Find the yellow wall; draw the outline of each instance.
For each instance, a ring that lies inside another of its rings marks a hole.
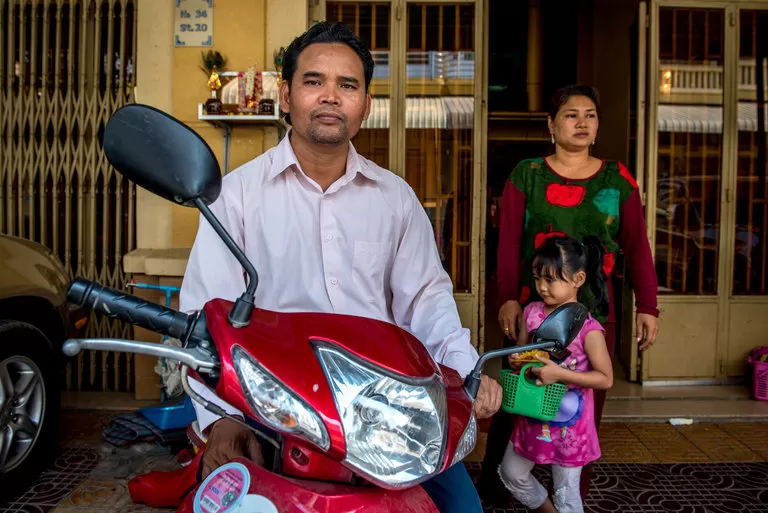
[[[227,59],[227,70],[238,71],[253,66],[258,70],[264,69],[265,59],[266,0],[216,0],[214,10],[214,41],[213,50],[221,52]],[[217,156],[221,166],[223,162],[221,130],[197,119],[198,104],[205,101],[211,94],[206,86],[207,76],[198,68],[201,64],[201,51],[208,50],[198,47],[175,47],[173,71],[173,115],[193,128],[205,139]],[[257,156],[263,152],[263,130],[255,127],[241,127],[233,132],[230,156],[230,170]],[[173,234],[172,247],[190,247],[194,241],[199,215],[197,210],[173,205]]]
[[[211,96],[206,86],[207,77],[199,68],[201,64],[201,52],[209,49],[198,47],[173,47],[173,1],[139,0],[137,102],[149,104],[168,112],[194,129],[203,137],[223,164],[223,143],[221,130],[197,119],[197,106]],[[281,46],[287,46],[291,40],[306,29],[308,20],[307,0],[216,0],[214,8],[213,50],[221,52],[227,59],[227,71],[242,71],[253,65],[258,70],[273,70],[273,51]],[[199,213],[194,209],[175,206],[140,190],[138,194],[137,215],[138,248],[187,248],[192,245],[196,233]],[[254,127],[237,127],[232,134],[229,169],[232,170],[254,158],[273,145],[276,138],[274,128],[265,136],[265,129]]]

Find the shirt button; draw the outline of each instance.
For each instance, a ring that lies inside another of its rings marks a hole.
[[[331,241],[333,239],[333,235],[331,234],[326,234],[326,237],[325,237],[327,241]]]
[[[331,278],[330,281],[331,285],[335,285],[334,286],[338,284],[338,279],[336,278]]]

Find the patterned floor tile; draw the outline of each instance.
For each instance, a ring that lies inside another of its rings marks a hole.
[[[599,435],[602,456],[599,462],[604,463],[638,462],[641,463],[658,463],[659,461],[645,446],[641,441],[629,428],[626,424],[619,423],[602,424]]]
[[[746,423],[727,423],[720,425],[723,430],[741,442],[750,449],[768,461],[768,423]]]
[[[723,429],[713,424],[696,424],[688,426],[681,426],[676,429],[708,456],[713,462],[732,462],[765,461],[763,457]]]
[[[729,513],[740,511],[768,513],[768,463],[759,461],[768,457],[768,425],[756,423],[711,425],[704,424],[676,427],[666,424],[606,424],[601,427],[602,459],[596,464],[591,494],[585,502],[585,511],[596,513],[610,512],[635,513]],[[169,470],[177,466],[167,449],[147,444],[120,449],[112,447],[101,440],[101,432],[111,417],[110,413],[100,412],[86,414],[70,413],[61,436],[68,442],[63,453],[33,485],[9,503],[0,505],[0,513],[110,513],[114,512],[151,513],[172,510],[156,510],[132,503],[127,490],[127,480],[134,475],[154,470]],[[482,470],[481,457],[486,434],[480,432],[477,448],[464,464],[475,481]],[[528,513],[509,495],[505,503],[486,510],[497,513]],[[537,465],[533,474],[547,487],[550,480],[550,470]]]
[[[94,450],[77,447],[65,450],[35,482],[27,489],[14,498],[10,499],[5,507],[8,511],[20,511],[34,513],[44,513],[53,507],[87,477],[96,466],[99,460],[98,453]]]
[[[672,425],[666,424],[628,424],[629,429],[658,460],[663,463],[711,462],[710,458],[690,441]]]
[[[589,497],[584,502],[585,511],[596,513],[659,513],[663,512],[696,513],[733,513],[745,511],[768,513],[768,463],[749,463],[667,464],[609,464],[597,463],[595,467],[595,477]],[[487,513],[515,513],[528,511],[510,498],[508,504],[486,509]],[[468,467],[471,476],[479,476],[479,467]],[[533,472],[539,478],[547,474],[538,467]]]
[[[73,492],[63,499],[51,513],[78,512],[89,511],[103,513],[110,512],[131,513],[173,511],[173,510],[154,509],[138,504],[133,503],[128,492],[126,480],[115,480],[103,481],[88,479],[80,484]]]

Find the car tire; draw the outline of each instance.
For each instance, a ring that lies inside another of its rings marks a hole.
[[[38,329],[31,324],[15,321],[0,321],[0,498],[8,499],[10,494],[17,495],[31,485],[44,467],[56,453],[60,408],[60,396],[55,365],[57,359],[53,353],[54,349],[47,337]],[[36,433],[31,433],[36,425]]]

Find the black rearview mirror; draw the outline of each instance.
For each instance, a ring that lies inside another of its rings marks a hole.
[[[467,394],[473,401],[476,397],[480,386],[482,369],[485,363],[490,359],[528,351],[536,349],[547,351],[551,353],[564,351],[579,333],[588,317],[588,309],[580,303],[567,303],[554,310],[542,323],[532,335],[531,344],[508,347],[484,353],[477,362],[474,368],[465,378],[464,387]]]
[[[157,109],[144,105],[132,104],[123,107],[113,114],[106,126],[103,139],[103,148],[109,162],[121,174],[141,187],[161,197],[178,204],[197,208],[243,267],[248,277],[248,287],[236,301],[229,315],[229,322],[236,328],[247,326],[254,308],[253,299],[258,282],[258,275],[256,269],[219,221],[208,206],[216,200],[221,192],[222,180],[219,165],[208,144],[193,130],[171,116]]]
[[[588,317],[588,312],[586,307],[579,303],[566,303],[555,310],[547,317],[533,334],[532,339],[533,344],[551,341],[556,342],[560,350],[565,349],[578,335]]]
[[[197,206],[196,200],[201,200],[206,206],[215,201],[221,191],[221,172],[216,158],[208,145],[195,131],[166,113],[146,105],[130,104],[121,108],[113,114],[106,126],[103,139],[103,149],[110,164],[125,177],[153,193],[175,203],[192,207]]]

